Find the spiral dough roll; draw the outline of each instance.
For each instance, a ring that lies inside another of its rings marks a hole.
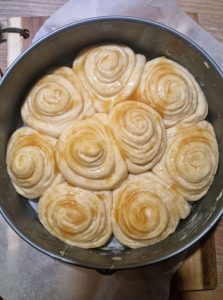
[[[122,154],[126,161],[130,173],[135,173],[135,174],[144,172],[150,169],[159,161],[163,154],[166,147],[166,131],[161,118],[158,113],[146,104],[134,101],[124,101],[115,106],[110,113],[110,123],[115,137]]]
[[[58,137],[63,130],[73,121],[77,119],[82,119],[83,117],[92,115],[95,111],[91,102],[86,95],[86,92],[83,90],[81,82],[70,68],[66,67],[61,67],[52,74],[45,76],[37,82],[28,95],[26,100],[22,108],[21,112],[24,123],[37,130],[53,137]]]
[[[219,153],[218,152],[218,147],[214,131],[212,125],[206,121],[201,121],[191,127],[185,127],[180,124],[167,130],[167,147],[163,157],[157,165],[153,169],[154,173],[161,178],[171,186],[173,187],[189,201],[196,201],[206,194],[214,178],[217,169]]]
[[[125,182],[117,189],[113,193],[113,199],[112,222],[113,232],[117,239],[123,244],[131,248],[137,248],[146,246],[158,242],[162,240],[175,231],[180,218],[186,218],[190,212],[190,207],[186,200],[167,185],[151,172],[149,172],[135,176],[131,174]]]
[[[73,71],[79,75],[86,90],[88,90],[90,97],[93,102],[95,107],[98,112],[109,112],[113,105],[130,97],[137,87],[141,78],[141,77],[145,63],[145,57],[140,54],[135,54],[129,47],[122,45],[107,44],[86,49],[80,53],[73,63]]]
[[[40,221],[49,232],[61,240],[71,245],[83,248],[92,248],[99,247],[105,244],[111,235],[112,231],[111,222],[111,217],[112,197],[111,192],[95,192],[81,189],[70,185],[66,183],[62,183],[49,189],[40,199],[38,205],[38,212]]]
[[[127,167],[113,139],[109,128],[106,114],[95,114],[93,117],[80,121],[75,122],[62,133],[57,143],[56,152],[57,163],[61,172],[69,183],[76,185],[80,187],[95,190],[109,190],[118,186],[127,176]]]
[[[205,119],[208,111],[207,103],[204,95],[200,87],[191,73],[186,69],[184,67],[173,61],[164,57],[160,57],[152,60],[146,63],[140,84],[136,93],[136,98],[139,100],[149,104],[162,116],[166,128],[174,126],[183,120],[188,126],[194,124],[201,120]]]
[[[23,196],[30,199],[36,198],[42,195],[45,190],[53,184],[61,182],[62,178],[57,169],[55,157],[55,149],[56,139],[39,133],[37,131],[27,127],[23,127],[15,131],[8,144],[6,161],[8,173],[17,192]]]

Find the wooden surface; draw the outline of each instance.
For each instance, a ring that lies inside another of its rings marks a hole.
[[[172,286],[170,300],[222,300],[223,298],[223,222],[221,219],[221,223],[219,223],[215,230],[215,240],[217,265],[217,274],[218,284],[216,289],[214,290],[197,291],[177,292],[173,281]],[[175,279],[174,277],[173,280]]]
[[[223,226],[218,225],[215,234],[210,238],[206,239],[203,243],[207,244],[201,249],[203,250],[193,251],[186,264],[184,264],[181,270],[173,280],[177,282],[178,288],[184,289],[188,289],[188,286],[185,286],[185,282],[194,282],[196,287],[203,284],[207,287],[213,288],[213,279],[215,282],[215,274],[211,273],[213,269],[213,263],[215,263],[215,255],[208,260],[207,249],[214,246],[213,242],[215,238],[216,251],[217,255],[218,287],[212,291],[186,292],[176,293],[174,283],[170,299],[185,300],[204,300],[208,299],[219,300],[223,300]],[[177,0],[177,3],[208,31],[221,41],[223,41],[223,0],[218,0],[211,1],[203,0],[183,0]],[[20,1],[0,1],[0,22],[4,23],[9,16],[29,15],[32,16],[41,15],[45,16],[52,13],[62,4],[67,1],[62,0],[54,1],[50,0],[46,1],[30,1],[26,0]],[[2,44],[0,46],[0,67],[4,69],[6,66],[5,56],[6,58],[6,45]],[[194,267],[194,261],[202,261],[206,263],[202,265],[205,268],[209,268],[209,271],[197,268],[197,274],[189,272],[192,265]],[[209,275],[205,278],[200,277],[201,272]],[[35,30],[35,26],[39,26],[38,22],[32,22]],[[190,281],[184,276],[189,277]]]
[[[204,239],[197,244],[187,253],[187,257],[185,261],[180,269],[175,275],[172,280],[172,283],[175,290],[184,291],[204,290],[213,289],[217,288],[217,276],[216,261],[215,240],[214,231],[208,234]]]

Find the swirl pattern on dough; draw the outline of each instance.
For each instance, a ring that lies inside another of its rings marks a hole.
[[[62,176],[58,172],[55,157],[55,149],[56,139],[39,133],[37,131],[27,127],[23,127],[15,131],[8,144],[6,161],[8,173],[17,192],[26,198],[33,199],[41,196],[53,183],[62,181]]]
[[[98,112],[109,112],[112,107],[117,103],[122,101],[130,97],[137,87],[141,78],[141,77],[145,63],[145,57],[140,54],[135,54],[129,47],[122,45],[107,44],[86,49],[80,53],[73,63],[73,70],[81,79],[84,86],[89,93],[90,97],[94,104],[95,108]]]
[[[171,189],[161,180],[151,172],[149,172],[136,176],[131,174],[125,182],[117,189],[113,193],[113,201],[112,220],[113,232],[117,239],[123,244],[131,248],[137,248],[146,246],[162,240],[175,231],[180,218],[186,218],[190,212],[190,207],[186,200],[175,191]]]
[[[86,48],[74,59],[72,68],[64,66],[53,70],[38,81],[29,92],[21,109],[22,118],[27,127],[20,128],[10,138],[7,149],[6,160],[8,173],[17,192],[28,199],[33,199],[41,197],[38,205],[39,218],[45,228],[54,236],[71,245],[84,248],[93,248],[102,246],[108,241],[113,231],[116,238],[124,245],[134,248],[143,247],[161,241],[175,231],[180,220],[186,218],[190,212],[190,204],[206,194],[211,185],[218,166],[219,152],[213,126],[205,120],[208,110],[205,96],[194,76],[185,68],[172,60],[162,57],[147,61],[144,55],[136,53],[127,46],[118,44],[101,44]],[[38,202],[31,201],[32,208],[36,206]],[[117,247],[113,241],[111,246]]]
[[[147,103],[155,109],[162,117],[166,128],[174,126],[183,120],[187,125],[192,125],[201,120],[205,119],[208,111],[207,103],[204,95],[200,87],[191,73],[186,69],[184,67],[173,61],[164,57],[160,57],[152,60],[146,63],[140,83],[136,93],[136,98],[140,101]]]
[[[49,189],[40,199],[38,205],[38,212],[40,221],[49,232],[61,240],[71,245],[86,248],[93,248],[102,246],[107,242],[112,233],[111,220],[112,197],[111,192],[95,192],[81,189],[70,185],[66,183],[62,183]]]
[[[110,190],[120,185],[121,181],[127,177],[127,167],[112,137],[108,124],[107,115],[105,114],[95,114],[93,117],[83,120],[75,122],[62,133],[57,143],[56,152],[57,163],[61,172],[69,183],[84,188],[95,190]]]
[[[168,184],[173,187],[189,201],[196,201],[206,194],[214,178],[214,176],[217,170],[219,153],[218,152],[218,146],[212,125],[206,121],[199,121],[196,125],[189,127],[185,127],[181,124],[167,130],[167,147],[163,157],[157,165],[153,169],[154,173],[161,178]]]
[[[152,168],[161,158],[166,148],[166,131],[161,118],[158,113],[146,104],[134,101],[125,101],[116,105],[111,111],[109,115],[110,119],[110,124],[122,154],[126,161],[129,172],[135,174],[144,172]]]
[[[53,74],[45,76],[37,82],[37,83],[29,93],[21,111],[22,117],[25,124],[39,131],[54,137],[58,137],[63,130],[73,121],[76,119],[82,119],[83,117],[92,115],[95,111],[91,102],[86,95],[86,92],[83,90],[81,82],[71,69],[67,67],[61,67],[54,72]]]

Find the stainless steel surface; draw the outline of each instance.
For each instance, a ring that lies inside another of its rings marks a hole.
[[[83,300],[113,300],[120,299],[124,300],[147,299],[149,294],[153,300],[162,299],[168,294],[170,276],[176,269],[183,256],[181,256],[160,265],[128,271],[120,271],[111,276],[107,276],[101,275],[95,271],[76,267],[62,263],[47,256],[38,251],[25,242],[17,235],[14,232],[0,215],[0,296],[5,300]]]

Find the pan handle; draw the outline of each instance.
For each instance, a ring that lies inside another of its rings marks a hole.
[[[30,33],[28,29],[19,28],[11,27],[9,28],[0,28],[0,43],[2,43],[6,41],[6,39],[2,39],[2,34],[5,33],[17,33],[25,39],[27,39],[30,35]],[[0,81],[3,76],[3,72],[0,67]]]
[[[27,39],[30,35],[30,33],[28,29],[18,28],[14,27],[11,27],[7,28],[0,28],[0,34],[5,33],[17,33],[25,39]],[[4,42],[6,40],[0,40],[0,42]]]

